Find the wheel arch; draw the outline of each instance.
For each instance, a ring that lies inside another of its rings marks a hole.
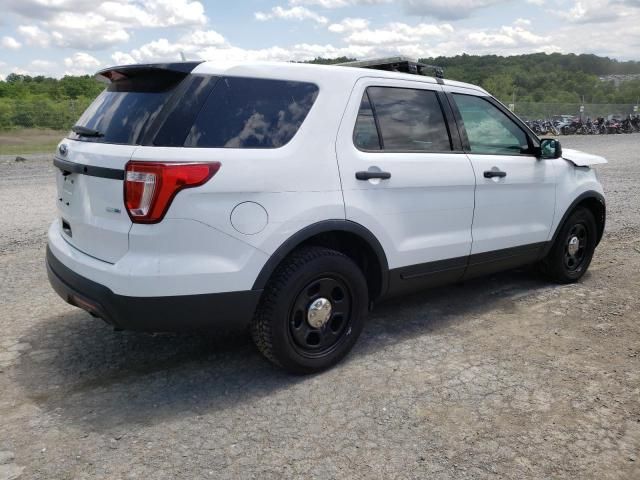
[[[262,268],[253,285],[253,290],[263,290],[272,275],[283,260],[296,249],[304,245],[320,245],[340,251],[348,256],[357,263],[365,275],[369,289],[370,301],[384,296],[388,288],[388,276],[389,268],[385,252],[375,235],[365,227],[355,222],[347,220],[325,220],[310,225],[295,233],[279,246]]]
[[[604,196],[600,193],[596,191],[586,191],[579,195],[570,205],[566,210],[563,216],[557,226],[553,236],[548,244],[545,252],[545,256],[553,246],[562,227],[570,215],[579,207],[584,207],[590,210],[593,214],[597,225],[598,231],[596,241],[596,245],[598,245],[603,235],[606,221],[606,204]]]

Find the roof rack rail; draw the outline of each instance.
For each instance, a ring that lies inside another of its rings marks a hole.
[[[392,57],[341,63],[336,65],[362,68],[366,68],[389,71],[399,72],[420,75],[426,75],[426,70],[433,70],[434,76],[438,79],[444,79],[444,70],[442,67],[421,63],[417,61],[406,57],[399,56],[397,57]]]

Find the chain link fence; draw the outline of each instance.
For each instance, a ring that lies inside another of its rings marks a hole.
[[[640,114],[638,105],[630,104],[590,104],[568,103],[537,103],[519,102],[521,103],[509,104],[509,108],[513,111],[521,118],[525,120],[552,120],[564,116],[569,116],[586,120],[590,118],[594,119],[602,117],[609,120],[615,118],[622,119],[627,118],[631,115],[636,115]]]

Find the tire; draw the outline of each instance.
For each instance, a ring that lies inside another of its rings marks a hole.
[[[251,327],[251,335],[259,351],[273,363],[292,373],[305,374],[318,372],[329,368],[337,363],[351,350],[362,330],[368,307],[368,290],[366,280],[361,270],[350,258],[339,252],[324,247],[308,246],[295,251],[283,261],[267,284],[256,311]]]
[[[597,233],[596,221],[592,213],[584,207],[578,207],[569,217],[562,226],[556,239],[548,255],[542,262],[542,270],[551,280],[563,284],[577,282],[586,272],[591,262],[595,250]]]

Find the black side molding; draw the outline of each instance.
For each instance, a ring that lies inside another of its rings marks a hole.
[[[80,174],[97,177],[119,180],[124,180],[124,170],[80,164],[81,163],[70,162],[57,157],[55,157],[53,161],[54,166],[58,168],[64,172]]]

